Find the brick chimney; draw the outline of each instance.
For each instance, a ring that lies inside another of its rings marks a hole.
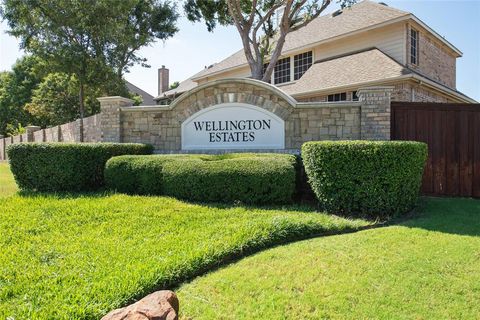
[[[168,91],[169,87],[169,69],[165,68],[164,64],[163,66],[162,64],[162,68],[158,69],[158,95],[160,95],[165,92]]]

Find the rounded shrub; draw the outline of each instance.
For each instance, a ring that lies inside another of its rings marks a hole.
[[[7,149],[11,170],[20,189],[35,191],[89,191],[97,189],[104,185],[104,167],[108,159],[115,156],[127,154],[151,154],[153,150],[152,146],[143,144],[85,143],[23,143],[10,145]]]
[[[160,195],[164,194],[163,185],[163,167],[166,161],[171,161],[177,157],[173,155],[135,156],[126,155],[112,158],[107,162],[104,175],[107,188],[113,189],[119,192],[130,194],[155,195]]]
[[[411,210],[415,206],[419,192],[425,163],[427,156],[427,145],[419,142],[401,141],[323,141],[305,143],[302,147],[302,156],[305,169],[310,184],[324,210],[333,213],[356,216],[363,216],[379,218],[385,218]]]
[[[292,201],[295,192],[296,176],[296,157],[292,155],[276,154],[228,154],[224,155],[167,155],[145,156],[125,156],[112,158],[106,163],[105,178],[107,186],[120,192],[146,194],[165,195],[193,201],[208,202],[221,202],[232,203],[237,201],[248,204],[254,204],[287,203]]]

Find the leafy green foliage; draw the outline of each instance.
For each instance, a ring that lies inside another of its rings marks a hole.
[[[296,173],[296,157],[291,155],[271,154],[228,154],[224,155],[171,155],[149,156],[123,156],[110,159],[107,163],[105,173],[105,178],[107,186],[122,192],[131,193],[166,195],[195,201],[208,202],[225,202],[230,203],[238,201],[245,203],[261,203],[266,204],[291,202],[295,191]]]
[[[84,86],[102,82],[119,83],[123,74],[133,65],[139,63],[146,66],[143,58],[138,55],[138,50],[158,39],[167,39],[177,31],[175,24],[178,17],[174,7],[170,3],[156,0],[128,0],[120,1],[100,0],[94,1],[48,0],[30,0],[26,1],[4,0],[0,8],[0,14],[7,21],[10,28],[9,33],[21,40],[21,47],[27,51],[35,54],[52,64],[58,72],[75,75],[78,80],[79,112],[82,119],[84,115]],[[115,77],[117,81],[111,81],[111,77]]]
[[[97,189],[103,185],[103,174],[105,163],[112,157],[127,154],[148,154],[152,152],[151,145],[135,144],[86,143],[82,144],[56,143],[23,143],[10,145],[7,149],[12,171],[19,188],[23,190],[42,191],[85,191]]]
[[[174,82],[170,84],[169,89],[170,90],[171,90],[175,89],[179,87],[180,83],[179,81],[174,81]]]
[[[31,102],[26,104],[25,108],[35,119],[35,124],[43,127],[59,125],[76,120],[80,117],[79,111],[78,90],[79,83],[75,75],[70,76],[64,73],[51,73],[46,76],[34,91]],[[99,112],[99,102],[95,99],[102,95],[102,90],[93,90],[89,87],[85,89],[85,116],[89,116]]]
[[[329,319],[477,319],[480,312],[480,260],[477,252],[480,247],[480,201],[472,199],[426,198],[416,217],[398,225],[331,237],[318,238],[277,247],[246,258],[227,267],[198,278],[176,290],[180,301],[180,318],[200,320],[207,319]]]
[[[79,110],[78,90],[79,82],[77,76],[64,73],[51,73],[55,68],[51,62],[47,63],[39,57],[34,55],[27,55],[18,60],[13,66],[12,71],[0,73],[0,135],[16,135],[20,132],[16,129],[30,125],[38,125],[44,127],[54,126],[78,119],[80,115]],[[110,74],[103,80],[84,86],[84,94],[85,106],[84,115],[89,116],[99,112],[99,103],[96,99],[101,96],[117,95],[124,96],[129,96],[124,80]]]
[[[17,123],[19,124],[15,127],[15,126],[11,124],[7,124],[7,131],[9,136],[15,136],[20,135],[26,133],[26,128],[21,125],[21,123]]]
[[[160,288],[169,288],[231,260],[280,243],[309,237],[355,230],[369,223],[362,221],[354,221],[319,213],[305,207],[294,206],[278,208],[231,207],[193,205],[170,198],[99,194],[77,195],[46,195],[37,194],[9,197],[1,200],[0,227],[0,319],[97,319],[113,309],[123,306]],[[0,190],[6,181],[0,179]]]
[[[387,141],[383,142],[365,141],[342,141],[338,142],[327,141],[323,142],[307,142],[302,147],[302,155],[306,172],[310,183],[322,207],[329,212],[348,215],[356,215],[386,218],[392,215],[404,213],[412,209],[416,203],[419,192],[424,166],[427,156],[427,147],[425,143],[402,141]]]
[[[44,75],[46,67],[45,63],[37,57],[31,56],[26,56],[16,61],[12,68],[12,71],[6,72],[0,72],[0,135],[14,134],[13,130],[21,126],[31,125],[34,121],[31,116],[23,107],[31,101],[32,93],[41,81]]]

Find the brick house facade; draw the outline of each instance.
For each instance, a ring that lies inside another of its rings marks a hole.
[[[393,86],[392,100],[397,101],[426,102],[464,102],[471,103],[476,101],[456,90],[456,59],[461,57],[462,53],[453,45],[434,31],[414,15],[370,0],[365,0],[333,15],[320,16],[308,25],[288,35],[280,59],[282,63],[277,63],[279,74],[287,67],[292,75],[284,79],[272,77],[272,83],[299,101],[312,102],[338,101],[339,94],[341,101],[356,101],[358,88],[368,86]],[[169,104],[185,92],[210,81],[228,78],[243,78],[250,77],[250,71],[242,49],[230,57],[199,72],[181,83],[178,88],[166,91],[161,89],[157,98],[158,104]],[[298,60],[307,55],[311,58],[311,64],[300,66],[305,72],[298,77],[296,73]],[[168,72],[162,71],[162,82]],[[340,78],[334,83],[331,78]],[[412,59],[412,49],[415,55]]]

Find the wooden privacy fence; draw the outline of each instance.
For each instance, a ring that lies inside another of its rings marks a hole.
[[[391,140],[411,140],[424,142],[428,144],[429,155],[422,183],[422,193],[428,195],[476,197],[480,199],[480,104],[458,104],[393,102],[391,110]]]

